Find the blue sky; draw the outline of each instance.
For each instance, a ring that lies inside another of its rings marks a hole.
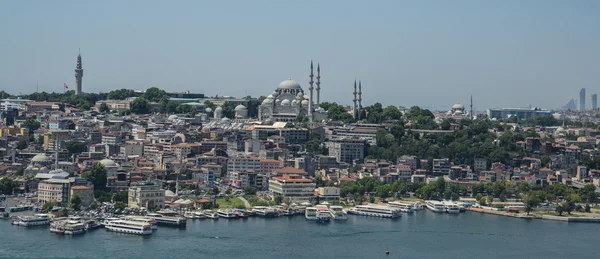
[[[322,100],[350,104],[354,78],[362,79],[364,106],[378,101],[386,105],[420,106],[446,108],[457,102],[467,103],[473,93],[476,108],[537,106],[555,109],[578,95],[580,88],[586,87],[588,94],[600,92],[600,1],[511,0],[499,1],[386,1],[382,0],[366,1],[288,1],[284,0],[162,1],[23,1],[0,1],[0,89],[16,94],[36,91],[36,79],[42,91],[62,91],[63,81],[73,88],[76,56],[80,47],[84,64],[83,91],[98,92],[122,88],[139,89],[157,86],[167,90],[200,92],[210,95],[257,96],[270,94],[279,82],[290,77],[297,80],[307,91],[309,60],[322,63]]]

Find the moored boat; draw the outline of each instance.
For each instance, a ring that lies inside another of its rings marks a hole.
[[[151,235],[153,232],[150,224],[144,223],[145,222],[132,221],[124,219],[110,221],[104,226],[107,230],[116,232],[121,233],[133,234],[142,235]]]
[[[169,226],[180,227],[186,227],[187,223],[187,219],[183,217],[179,217],[165,216],[161,214],[155,213],[149,213],[151,214],[147,214],[147,217],[154,219],[157,223],[159,225]]]
[[[225,210],[218,210],[217,212],[218,216],[223,218],[230,219],[235,219],[237,218],[237,214],[231,211]]]
[[[203,213],[207,218],[212,219],[219,219],[219,215],[215,212],[211,210],[205,210]]]
[[[319,223],[325,223],[330,222],[331,216],[332,216],[328,207],[326,206],[328,205],[316,205],[316,221]]]
[[[305,218],[308,220],[316,220],[317,218],[317,211],[316,207],[307,207],[305,210]]]
[[[347,214],[343,209],[343,207],[341,206],[331,206],[329,207],[330,213],[331,215],[334,220],[346,220],[348,219]]]
[[[13,221],[13,225],[14,224],[25,227],[40,226],[45,225],[49,225],[51,221],[50,217],[46,214],[36,214],[33,216],[18,217],[16,221]]]
[[[371,204],[366,205],[358,205],[348,210],[347,213],[357,215],[374,217],[389,218],[396,218],[401,217],[401,213],[399,209],[393,207],[381,205]]]
[[[446,212],[446,208],[442,202],[434,200],[428,200],[425,202],[425,206],[431,211],[439,213]]]

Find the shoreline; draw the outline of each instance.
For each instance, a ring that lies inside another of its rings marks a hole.
[[[468,211],[482,213],[503,216],[516,218],[527,219],[537,219],[558,221],[570,223],[600,223],[600,218],[596,217],[574,217],[564,216],[542,215],[538,215],[534,214],[526,215],[526,213],[512,213],[504,211],[498,211],[486,209],[476,208],[470,207],[466,210]]]

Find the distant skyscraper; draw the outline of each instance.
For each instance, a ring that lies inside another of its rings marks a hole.
[[[592,109],[595,110],[597,109],[597,94],[593,94],[591,95],[592,103]]]
[[[76,87],[76,95],[80,95],[82,92],[82,81],[83,73],[82,62],[80,52],[77,58],[77,63],[75,71]]]
[[[586,93],[586,89],[584,88],[583,87],[580,91],[580,101],[579,99],[580,105],[579,110],[581,111],[585,111],[586,105],[585,107]]]

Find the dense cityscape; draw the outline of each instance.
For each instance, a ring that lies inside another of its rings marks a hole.
[[[328,102],[321,94],[321,65],[309,63],[307,93],[294,79],[283,80],[269,95],[257,97],[207,96],[201,93],[165,91],[155,87],[140,91],[125,89],[96,94],[84,92],[82,57],[78,55],[75,71],[76,89],[70,91],[65,83],[65,93],[36,93],[14,96],[2,91],[2,124],[0,144],[3,159],[0,165],[3,217],[20,226],[50,225],[51,232],[63,234],[80,234],[100,226],[112,231],[150,235],[157,224],[185,227],[188,220],[203,219],[292,216],[298,215],[320,223],[348,219],[347,214],[394,218],[426,208],[434,212],[457,213],[468,211],[514,217],[568,221],[600,222],[600,210],[597,206],[600,181],[600,155],[597,150],[598,114],[596,95],[592,95],[592,109],[586,110],[584,88],[581,93],[579,108],[553,111],[538,108],[522,109],[491,109],[484,112],[473,111],[473,97],[469,106],[455,103],[449,111],[432,111],[415,106],[409,108],[377,103],[363,106],[362,96],[369,93],[360,80],[348,87],[349,105]]]

